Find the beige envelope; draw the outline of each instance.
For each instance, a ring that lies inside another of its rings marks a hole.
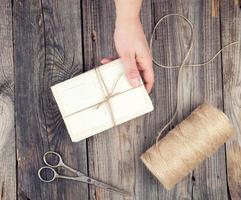
[[[103,83],[99,78],[97,73],[94,69],[51,87],[51,88],[69,133],[71,137],[72,141],[76,142],[84,139],[108,129],[114,126],[113,120],[107,103],[103,101],[108,93],[103,88]],[[124,66],[120,59],[118,59],[110,63],[98,67],[98,71],[101,75],[109,92],[114,88],[115,88],[112,94],[121,93],[110,98],[109,100],[116,125],[120,124],[149,112],[153,110],[153,105],[143,85],[136,88],[131,87],[124,73]],[[93,106],[101,102],[103,102],[97,106]]]

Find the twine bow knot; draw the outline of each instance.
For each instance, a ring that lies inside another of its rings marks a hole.
[[[98,68],[95,68],[95,71],[98,79],[101,84],[101,88],[103,92],[103,94],[106,94],[103,101],[102,101],[98,104],[96,108],[98,109],[100,106],[106,103],[110,114],[113,125],[116,126],[116,122],[113,111],[110,101],[111,98],[115,96],[121,94],[119,93],[114,93],[117,85],[119,81],[123,75],[123,73],[120,74],[117,80],[113,86],[111,90],[112,91],[109,91],[107,86],[103,78],[103,77]]]

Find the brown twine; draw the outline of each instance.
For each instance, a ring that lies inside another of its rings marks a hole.
[[[99,69],[100,68],[94,68],[97,78],[101,86],[101,89],[104,96],[104,99],[101,101],[93,105],[91,105],[65,116],[65,118],[92,108],[96,108],[97,109],[102,105],[106,103],[113,125],[113,126],[117,126],[111,103],[110,104],[110,99],[114,97],[125,93],[132,90],[136,89],[136,86],[135,88],[133,87],[122,92],[119,92],[115,93],[115,90],[119,82],[124,75],[124,73],[121,73],[118,77],[111,90],[109,91],[107,86],[101,73]],[[139,87],[143,86],[143,84],[141,84],[137,87]]]
[[[166,189],[170,189],[189,173],[206,158],[212,154],[234,134],[234,129],[226,115],[221,111],[209,104],[203,104],[193,111],[190,116],[183,121],[173,129],[167,133],[167,135],[159,141],[160,137],[163,132],[173,121],[179,111],[180,75],[182,71],[183,67],[188,67],[190,66],[197,67],[206,65],[213,61],[223,50],[233,45],[239,44],[238,40],[229,44],[220,50],[210,59],[202,63],[194,64],[185,64],[193,47],[193,25],[187,18],[182,15],[176,14],[168,14],[161,18],[156,24],[151,35],[150,46],[152,50],[152,44],[155,31],[159,24],[165,19],[171,16],[179,17],[188,23],[191,30],[191,42],[188,50],[183,60],[180,65],[173,66],[171,65],[163,65],[159,63],[153,58],[153,62],[159,67],[164,68],[178,68],[177,87],[177,99],[175,111],[170,120],[161,130],[158,134],[155,144],[143,154],[141,155],[141,159],[147,167],[162,184]]]
[[[163,185],[167,189],[171,189],[173,186],[187,175],[205,159],[211,155],[234,134],[234,129],[226,115],[221,111],[209,104],[203,104],[193,111],[189,117],[188,117],[168,133],[164,138],[159,141],[157,145],[154,145],[143,154],[141,155],[141,159],[146,166]]]

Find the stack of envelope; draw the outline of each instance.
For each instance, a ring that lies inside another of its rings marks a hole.
[[[153,110],[153,106],[148,94],[143,84],[136,88],[132,88],[127,79],[124,73],[124,66],[121,60],[118,59],[94,69],[51,87],[53,93],[73,143],[79,141],[99,133],[137,117],[149,112]]]

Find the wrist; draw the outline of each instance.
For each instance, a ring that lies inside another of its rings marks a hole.
[[[131,23],[138,23],[140,20],[140,12],[141,8],[142,0],[115,0],[116,16],[116,24],[123,24],[123,25]]]
[[[130,15],[117,15],[116,18],[115,25],[117,26],[131,24],[136,24],[140,23],[140,19],[139,14],[134,14]]]

